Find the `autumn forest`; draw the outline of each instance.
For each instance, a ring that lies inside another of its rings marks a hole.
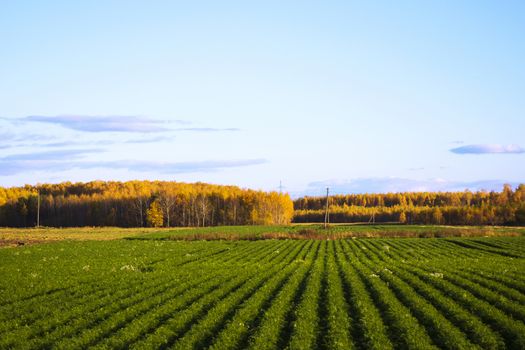
[[[331,222],[396,222],[405,224],[478,225],[525,225],[525,185],[521,184],[514,191],[510,185],[504,185],[501,192],[472,191],[456,192],[410,192],[400,193],[336,195],[330,198],[330,206],[329,217]],[[295,200],[294,205],[295,210],[294,217],[294,222],[320,222],[324,221],[326,199],[322,197],[304,197]]]
[[[40,204],[39,225],[44,226],[65,227],[90,226],[153,227],[241,225],[274,224],[285,224],[291,221],[293,213],[293,204],[289,196],[272,192],[268,193],[260,191],[246,190],[233,186],[222,186],[199,183],[190,184],[174,182],[149,181],[111,182],[96,181],[85,183],[72,183],[48,184],[11,188],[0,188],[0,226],[28,227],[36,225],[38,220],[38,208]]]
[[[201,183],[187,183],[155,181],[110,182],[96,181],[86,183],[66,183],[6,188],[0,188],[0,226],[19,227],[47,226],[55,227],[102,226],[137,227],[171,227],[237,225],[279,225],[292,223],[323,222],[325,217],[326,197],[302,197],[293,201],[288,194],[250,190],[232,186],[224,186]],[[506,184],[501,192],[472,191],[456,192],[412,192],[398,193],[337,195],[329,197],[329,218],[331,223],[370,222],[387,222],[407,224],[486,225],[525,225],[525,184],[514,189]]]

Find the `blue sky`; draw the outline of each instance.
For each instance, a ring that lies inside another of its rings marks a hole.
[[[208,182],[269,190],[277,189],[280,181],[291,194],[321,194],[326,185],[339,192],[426,190],[499,189],[502,183],[525,183],[525,39],[525,3],[521,1],[220,1],[85,1],[3,1],[0,10],[0,186],[67,181],[150,179]]]

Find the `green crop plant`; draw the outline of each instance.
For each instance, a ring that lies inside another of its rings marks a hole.
[[[525,237],[427,238],[345,238],[346,227],[333,226],[324,237],[317,232],[309,238],[297,238],[303,228],[292,226],[285,229],[277,227],[245,227],[200,229],[213,240],[176,240],[171,236],[195,234],[196,229],[144,234],[139,238],[103,241],[65,241],[0,249],[0,349],[70,349],[74,348],[119,349],[347,349],[441,348],[446,349],[524,349],[525,342]],[[380,234],[380,226],[374,232]]]

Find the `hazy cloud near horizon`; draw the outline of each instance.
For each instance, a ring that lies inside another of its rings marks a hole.
[[[99,161],[86,161],[80,160],[85,155],[101,151],[97,149],[79,149],[77,150],[66,150],[43,152],[31,154],[18,154],[0,158],[0,176],[16,175],[20,173],[40,171],[53,173],[75,169],[124,169],[135,172],[157,172],[167,174],[172,174],[206,172],[212,172],[228,168],[243,167],[263,164],[269,162],[263,159],[210,160],[190,162],[183,162],[131,160]]]
[[[525,153],[525,149],[524,149],[518,145],[512,144],[513,145],[490,144],[476,144],[474,145],[467,145],[451,149],[450,151],[457,154],[518,154]]]
[[[508,181],[498,180],[458,181],[449,181],[441,179],[434,179],[418,180],[402,178],[386,178],[360,178],[349,180],[331,180],[311,182],[304,191],[292,193],[294,197],[309,195],[317,196],[325,194],[326,188],[329,188],[331,194],[348,194],[375,193],[418,192],[422,192],[426,191],[433,192],[463,191],[466,189],[473,191],[484,190],[493,191],[500,191],[505,183],[509,183]],[[520,183],[509,182],[515,188]]]
[[[241,129],[192,126],[192,122],[183,120],[165,121],[133,116],[83,116],[79,115],[35,116],[20,118],[0,118],[2,130],[0,137],[0,176],[15,176],[22,174],[44,173],[48,176],[76,169],[102,169],[106,173],[116,170],[145,173],[174,174],[210,173],[230,168],[245,167],[267,163],[267,159],[245,156],[238,157],[232,156],[228,159],[215,155],[216,160],[211,160],[205,153],[201,159],[179,160],[181,152],[156,160],[150,159],[148,150],[166,146],[176,139],[177,133],[184,141],[193,138],[190,134],[201,134],[239,131]],[[97,160],[101,151],[105,154],[104,159]],[[156,146],[157,143],[167,143],[163,146]],[[202,140],[203,136],[195,136]]]

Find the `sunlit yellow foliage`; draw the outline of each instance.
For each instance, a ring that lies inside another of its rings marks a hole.
[[[155,226],[208,226],[258,224],[289,224],[293,215],[293,203],[287,194],[249,190],[233,186],[224,186],[201,183],[185,183],[161,181],[145,181],[111,182],[96,181],[85,183],[66,183],[8,188],[0,188],[0,226],[10,226],[21,227],[34,226],[36,222],[37,194],[40,193],[41,210],[40,215],[41,225],[62,227],[81,226],[104,226],[143,227],[147,224]],[[154,202],[159,211],[154,222],[148,221],[148,212]]]

